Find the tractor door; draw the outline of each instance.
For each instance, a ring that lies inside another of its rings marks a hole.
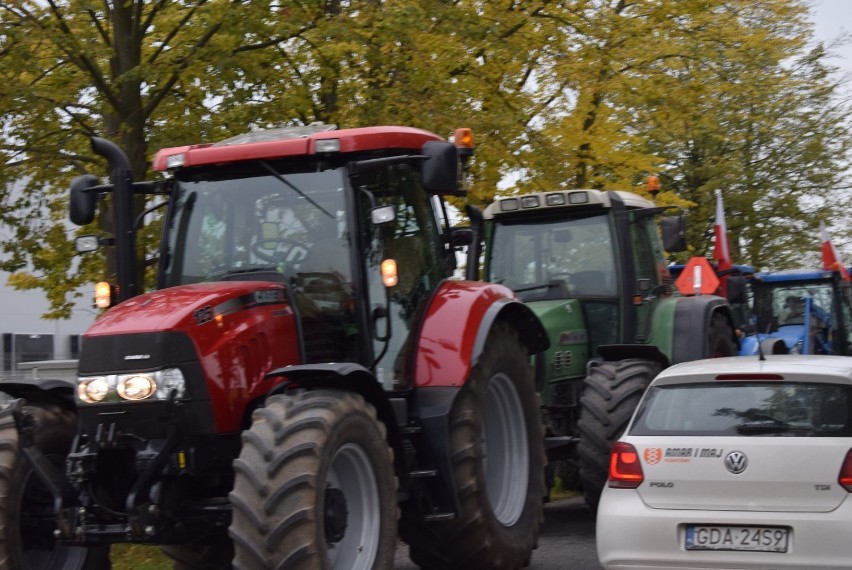
[[[419,170],[406,164],[397,164],[361,173],[354,177],[360,220],[368,321],[367,327],[372,337],[372,363],[368,363],[386,389],[398,390],[408,387],[411,367],[409,355],[416,336],[417,323],[433,291],[448,274],[446,256],[452,254],[445,249],[431,197],[422,187]],[[395,283],[388,267],[383,271],[383,261],[394,260],[396,269]]]
[[[655,218],[643,215],[643,211],[631,212],[631,217],[638,218],[631,221],[630,230],[633,267],[635,272],[635,281],[632,285],[634,289],[624,292],[632,297],[631,302],[636,312],[636,339],[624,339],[628,342],[646,342],[650,334],[651,315],[657,298],[663,293],[663,277],[667,272],[664,261],[664,256],[660,243]]]

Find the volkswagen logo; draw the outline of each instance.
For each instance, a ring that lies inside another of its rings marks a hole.
[[[747,468],[748,462],[746,455],[742,452],[738,451],[732,451],[725,457],[725,466],[732,474],[740,474]]]

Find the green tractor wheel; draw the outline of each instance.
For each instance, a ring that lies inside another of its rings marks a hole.
[[[620,361],[590,361],[580,406],[580,415],[578,426],[580,437],[578,452],[580,463],[580,475],[587,504],[595,510],[608,477],[610,450],[614,442],[622,435],[646,388],[661,369],[660,363],[639,359],[628,359]]]

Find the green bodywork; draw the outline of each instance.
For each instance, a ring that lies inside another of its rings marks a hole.
[[[590,330],[602,324],[592,321],[591,327],[587,320],[584,306],[593,302],[577,299],[555,299],[529,302],[527,304],[540,320],[551,340],[550,348],[537,356],[541,385],[541,397],[544,402],[551,402],[561,391],[553,385],[568,381],[582,381],[586,373],[586,365],[589,359],[597,355],[597,344],[593,344],[592,339],[604,336],[600,331]],[[647,344],[656,346],[671,362],[673,357],[672,351],[676,298],[662,298],[655,301],[651,317]]]

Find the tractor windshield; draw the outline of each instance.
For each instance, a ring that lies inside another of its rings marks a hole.
[[[289,283],[300,274],[326,274],[328,279],[351,284],[352,274],[348,252],[344,196],[344,173],[342,169],[302,160],[297,163],[256,161],[248,164],[211,169],[182,175],[176,182],[176,195],[169,215],[166,260],[162,280],[165,287],[208,281],[262,278]]]
[[[527,221],[495,223],[486,262],[488,279],[511,287],[526,301],[545,298],[571,298],[587,296],[616,296],[615,266],[611,231],[607,215],[595,215],[571,220],[561,219],[550,221],[531,222]]]
[[[823,282],[797,283],[786,282],[753,284],[754,300],[754,313],[757,318],[757,330],[762,333],[773,332],[781,326],[800,325],[805,325],[805,312],[808,305],[812,317],[830,323],[833,304],[833,294],[831,282],[827,280]]]
[[[802,352],[810,354],[836,354],[847,355],[852,353],[849,342],[852,337],[852,308],[849,285],[827,278],[802,281],[756,281],[752,283],[753,303],[753,315],[756,332],[761,335],[768,335],[782,339],[791,353]]]

